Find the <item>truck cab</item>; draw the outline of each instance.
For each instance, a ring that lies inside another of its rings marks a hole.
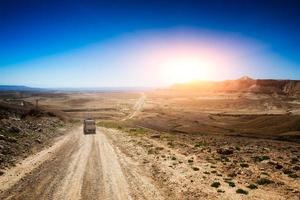
[[[95,120],[91,119],[85,119],[84,122],[84,126],[83,128],[84,134],[94,134],[96,133],[96,129]]]

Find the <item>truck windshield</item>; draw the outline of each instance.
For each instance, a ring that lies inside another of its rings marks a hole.
[[[88,125],[94,125],[96,123],[93,121],[85,121],[85,124]]]

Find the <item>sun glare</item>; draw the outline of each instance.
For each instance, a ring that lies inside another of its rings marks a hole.
[[[180,83],[189,82],[195,80],[207,80],[209,77],[210,66],[208,63],[201,59],[196,57],[177,57],[179,58],[174,58],[166,60],[162,65],[164,71],[165,77],[167,77],[168,81],[172,83]]]

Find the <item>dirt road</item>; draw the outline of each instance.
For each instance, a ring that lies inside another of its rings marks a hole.
[[[107,135],[111,130],[103,128],[98,128],[96,135],[83,135],[82,131],[82,127],[78,127],[69,134],[62,137],[50,148],[28,158],[21,163],[5,172],[0,178],[0,199],[57,199],[61,200],[66,199],[144,199],[164,199],[152,181],[135,162],[120,151],[117,146],[112,143]]]
[[[146,96],[143,92],[141,95],[141,96],[136,102],[133,108],[133,112],[121,120],[121,121],[125,121],[126,120],[131,119],[137,115],[141,110],[142,109],[145,102]]]

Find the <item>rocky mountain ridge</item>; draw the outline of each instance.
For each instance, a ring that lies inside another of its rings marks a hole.
[[[217,82],[211,81],[196,81],[188,83],[182,84],[176,84],[171,87],[172,90],[188,90],[206,92],[242,92],[265,93],[275,93],[285,95],[300,95],[300,80],[287,80],[265,79],[253,79],[249,77],[245,76],[241,78],[236,80],[229,80]]]

